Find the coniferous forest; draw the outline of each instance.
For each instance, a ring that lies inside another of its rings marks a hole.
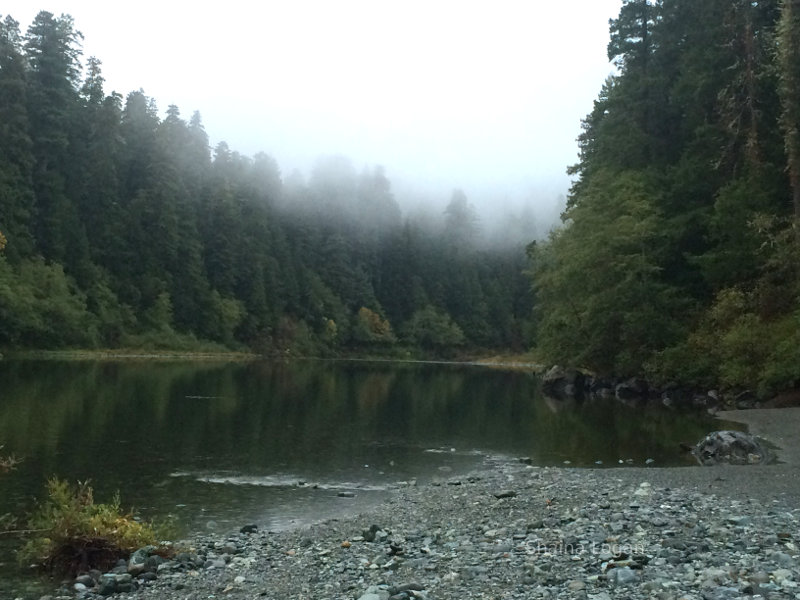
[[[0,229],[4,248],[0,263],[0,348],[116,347],[181,349],[228,348],[307,355],[328,355],[343,351],[452,353],[464,349],[497,347],[523,349],[532,306],[530,284],[525,275],[525,240],[498,250],[477,242],[480,226],[469,199],[458,189],[437,219],[403,217],[382,167],[356,168],[344,157],[321,158],[306,181],[299,174],[283,178],[274,159],[264,154],[246,158],[221,142],[212,151],[198,112],[186,119],[171,105],[162,119],[154,102],[139,90],[125,96],[106,92],[99,59],[81,60],[81,35],[70,16],[40,12],[25,34],[10,16],[0,24]]]
[[[307,179],[282,175],[271,156],[244,157],[220,142],[212,151],[198,113],[187,120],[171,105],[163,118],[145,93],[105,94],[99,60],[81,62],[80,37],[70,17],[41,12],[25,33],[9,16],[0,25],[0,230],[5,248],[0,259],[0,347],[192,347],[202,343],[260,351],[303,354],[420,349],[437,353],[494,348],[536,351],[540,359],[616,376],[643,375],[659,381],[759,388],[763,394],[798,385],[800,377],[800,8],[797,0],[626,0],[610,27],[608,56],[617,68],[600,91],[578,141],[579,157],[561,225],[545,240],[500,247],[481,243],[480,223],[465,194],[455,190],[439,223],[403,215],[382,167],[355,168],[340,156],[321,160]]]
[[[604,373],[629,374],[648,373],[652,378],[736,387],[758,385],[764,394],[797,385],[800,378],[800,264],[798,222],[800,215],[800,4],[795,0],[742,1],[738,0],[627,0],[611,24],[608,55],[618,68],[617,75],[608,79],[583,124],[579,162],[571,169],[575,177],[560,229],[545,243],[532,246],[539,350],[552,361],[583,365]]]

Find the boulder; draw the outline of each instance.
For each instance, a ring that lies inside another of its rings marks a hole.
[[[690,409],[694,407],[693,402],[695,395],[695,391],[690,389],[681,387],[674,383],[666,386],[662,392],[661,397],[662,403],[665,407],[677,409]]]
[[[573,398],[582,396],[584,385],[584,375],[579,371],[575,369],[567,369],[556,365],[550,368],[542,377],[542,388],[544,393],[549,396],[557,398]]]
[[[724,430],[710,433],[694,447],[693,454],[702,465],[732,464],[737,465],[760,464],[767,462],[770,454],[760,441],[752,435],[737,431]]]
[[[733,401],[735,408],[741,410],[756,408],[759,406],[758,396],[751,390],[745,390],[736,395]]]
[[[617,384],[614,389],[616,398],[620,400],[637,400],[647,398],[649,390],[648,383],[641,379],[631,378]]]
[[[156,550],[156,546],[149,545],[135,551],[130,558],[127,565],[127,572],[133,576],[137,576],[147,570],[147,562],[151,555]]]

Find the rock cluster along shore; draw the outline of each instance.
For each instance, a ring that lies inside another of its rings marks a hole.
[[[108,581],[113,580],[118,600],[172,600],[286,598],[377,600],[496,598],[565,598],[603,600],[613,598],[711,600],[741,598],[800,598],[800,569],[798,565],[800,508],[779,499],[767,504],[746,499],[722,498],[690,489],[661,487],[646,477],[658,472],[645,469],[586,470],[532,467],[521,462],[494,460],[482,472],[429,485],[402,489],[388,501],[364,514],[279,533],[251,526],[224,536],[198,535],[182,543],[173,560],[157,560],[146,550],[110,574],[71,583],[58,598],[98,598],[113,592]],[[710,481],[722,470],[772,468],[768,467],[704,468]]]
[[[667,407],[710,410],[759,408],[761,404],[756,394],[750,390],[731,390],[725,393],[715,390],[701,390],[684,387],[674,384],[658,387],[641,378],[607,379],[588,374],[576,369],[553,366],[545,371],[542,376],[542,389],[545,395],[557,399],[615,398],[625,403],[635,403],[652,401],[658,402]]]

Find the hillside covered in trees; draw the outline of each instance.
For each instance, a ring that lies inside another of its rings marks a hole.
[[[300,174],[283,178],[274,159],[262,153],[248,159],[221,143],[212,150],[199,113],[186,120],[173,105],[162,119],[153,100],[139,90],[123,96],[106,92],[100,62],[93,57],[81,62],[81,36],[70,17],[40,12],[25,34],[9,15],[0,23],[0,268],[0,348],[116,347],[191,348],[206,342],[269,353],[332,354],[341,351],[389,351],[395,347],[447,354],[457,348],[524,348],[532,302],[523,241],[497,249],[478,242],[480,224],[465,194],[455,190],[445,212],[432,219],[403,217],[383,168],[367,167],[360,171],[341,156],[321,159],[306,182]]]
[[[646,373],[658,380],[745,387],[757,385],[763,394],[798,385],[800,381],[800,263],[798,221],[800,217],[800,4],[795,0],[657,0],[627,0],[610,27],[609,59],[614,61],[619,71],[607,80],[582,128],[579,163],[571,169],[576,178],[569,197],[563,225],[547,242],[529,247],[535,286],[538,347],[547,360],[586,367],[605,374],[628,375]]]
[[[80,37],[70,17],[41,12],[24,35],[11,16],[0,23],[0,285],[0,348],[112,347],[179,348],[205,344],[267,352],[326,355],[356,351],[453,353],[457,349],[535,349],[542,361],[584,367],[607,376],[645,375],[657,381],[748,387],[767,393],[799,385],[800,373],[800,9],[797,0],[626,0],[610,27],[609,59],[616,65],[584,122],[563,224],[547,240],[534,242],[509,230],[505,247],[488,245],[467,196],[455,190],[445,211],[434,219],[403,215],[382,167],[356,168],[344,157],[322,158],[308,177],[281,174],[274,159],[262,153],[249,159],[221,143],[211,150],[199,113],[186,120],[173,105],[163,117],[143,91],[107,95],[98,59],[81,60]]]

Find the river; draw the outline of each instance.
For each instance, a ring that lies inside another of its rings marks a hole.
[[[535,374],[464,365],[305,361],[279,362],[104,361],[0,360],[0,445],[23,460],[13,472],[0,476],[0,514],[24,515],[42,493],[46,479],[55,476],[73,481],[91,480],[98,501],[108,500],[118,490],[124,504],[149,518],[173,517],[183,531],[202,528],[228,532],[250,522],[273,531],[359,510],[385,496],[400,482],[422,484],[468,471],[495,456],[528,457],[536,465],[600,466],[692,464],[679,450],[678,442],[694,442],[719,424],[707,418],[654,408],[630,407],[613,400],[568,405],[541,397]],[[8,538],[3,538],[0,579],[8,579],[12,560]]]

